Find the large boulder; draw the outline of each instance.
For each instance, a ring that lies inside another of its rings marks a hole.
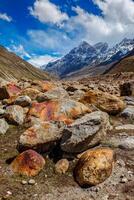
[[[36,152],[32,150],[29,150],[25,151],[17,156],[13,161],[10,166],[11,171],[20,175],[33,176],[37,175],[43,168],[45,164],[45,160],[44,159],[41,155]]]
[[[9,128],[9,126],[7,122],[6,123],[5,119],[1,118],[3,119],[0,119],[0,134],[5,134]]]
[[[13,83],[10,83],[4,86],[0,87],[0,100],[7,99],[11,97],[16,96],[19,94],[20,94],[21,90],[17,85]]]
[[[24,121],[24,112],[22,107],[18,105],[12,105],[10,106],[9,106],[6,108],[5,117],[10,123],[17,125],[22,125]]]
[[[33,103],[30,109],[29,114],[30,116],[34,116],[39,118],[44,121],[62,121],[66,123],[67,124],[69,124],[73,122],[73,119],[75,119],[82,115],[86,114],[86,113],[90,112],[90,109],[82,103],[78,102],[69,99],[67,100],[59,100],[51,101],[40,103]]]
[[[112,115],[115,115],[119,113],[124,109],[126,105],[120,98],[115,96],[108,93],[97,90],[90,90],[81,98],[80,102],[88,104],[92,104],[99,108],[99,109]]]
[[[59,141],[61,137],[62,129],[60,123],[45,122],[39,123],[38,121],[38,124],[36,124],[33,126],[27,129],[20,137],[18,147],[19,150],[29,149],[33,149],[39,152],[46,152],[50,150],[55,145],[57,141]]]
[[[38,89],[34,88],[30,87],[32,88],[27,88],[23,90],[22,91],[20,95],[21,96],[29,96],[31,100],[35,100],[38,95],[39,95],[40,91]]]
[[[50,100],[55,100],[60,99],[69,98],[69,97],[68,93],[64,89],[60,87],[57,87],[44,93],[42,93],[37,96],[37,100],[38,102],[42,102]]]
[[[80,186],[94,186],[98,184],[103,182],[111,175],[114,162],[114,154],[112,150],[108,148],[97,148],[99,149],[90,150],[84,153],[80,158],[76,166],[74,171],[74,175],[76,180]]]
[[[61,147],[63,151],[71,153],[78,153],[86,150],[98,144],[102,138],[106,136],[106,134],[107,130],[111,129],[111,124],[110,126],[109,118],[108,114],[100,111],[97,111],[90,114],[88,114],[79,119],[78,119],[73,123],[64,129],[62,138],[61,143]]]

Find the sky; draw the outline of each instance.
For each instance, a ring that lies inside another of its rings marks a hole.
[[[34,65],[38,67],[48,63],[49,62],[57,59],[63,56],[73,48],[79,45],[82,41],[86,41],[92,45],[99,42],[107,42],[111,46],[119,42],[124,38],[134,38],[134,0],[0,0],[0,44],[12,51]]]

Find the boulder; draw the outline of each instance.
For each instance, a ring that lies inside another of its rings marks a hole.
[[[100,142],[101,138],[105,137],[106,135],[107,130],[111,129],[109,118],[108,114],[100,111],[97,111],[90,114],[88,114],[79,119],[78,119],[73,123],[64,129],[62,138],[61,143],[61,149],[66,152],[73,153],[79,153],[88,149],[96,145]]]
[[[55,172],[61,174],[65,174],[67,171],[69,167],[69,161],[66,159],[62,159],[58,161],[55,165]]]
[[[120,96],[134,96],[134,81],[129,81],[131,82],[126,82],[120,85]]]
[[[69,98],[69,97],[68,93],[64,89],[60,87],[57,87],[53,89],[44,93],[40,94],[37,96],[37,100],[38,102],[42,102],[52,100],[60,99]]]
[[[6,123],[5,119],[1,118],[3,119],[0,119],[0,134],[5,134],[9,128],[9,126],[7,122]]]
[[[120,116],[126,118],[124,119],[134,120],[134,106],[128,106],[127,108],[123,110],[123,111],[120,115]]]
[[[125,96],[124,99],[125,103],[130,106],[134,106],[134,97]]]
[[[35,100],[38,95],[39,95],[40,91],[35,88],[27,88],[23,90],[22,91],[20,95],[21,96],[26,96],[30,97],[31,100]]]
[[[49,91],[55,88],[56,86],[57,88],[56,84],[52,83],[54,82],[46,81],[42,81],[40,85],[41,85],[42,91],[45,92]]]
[[[73,122],[73,119],[75,119],[82,115],[86,114],[86,113],[90,112],[90,109],[82,103],[78,102],[69,99],[67,100],[59,100],[51,101],[40,103],[33,103],[30,109],[29,114],[30,116],[34,116],[39,118],[44,121],[62,121],[66,123],[67,124],[69,124]]]
[[[98,184],[103,182],[111,175],[114,162],[114,153],[111,149],[107,148],[100,148],[96,149],[90,150],[84,153],[80,158],[74,170],[74,173],[75,179],[81,187],[82,186],[95,186]]]
[[[92,90],[90,90],[81,98],[80,102],[84,103],[85,104],[92,104],[94,105],[101,110],[108,113],[108,114],[115,115],[119,113],[124,109],[125,109],[126,104],[118,97],[117,97],[114,95],[112,95],[108,93],[97,90],[96,91]]]
[[[41,155],[36,152],[32,150],[29,150],[25,151],[17,156],[13,161],[10,166],[11,171],[20,175],[32,176],[36,176],[43,168],[45,164],[45,160],[44,159]]]
[[[62,129],[60,123],[45,122],[39,123],[34,125],[26,130],[20,137],[19,141],[18,148],[20,151],[26,149],[33,149],[39,152],[46,152],[52,149],[56,142],[60,140],[62,132]]]
[[[0,87],[0,100],[7,99],[11,97],[16,96],[19,94],[20,94],[21,90],[20,88],[13,83],[10,83],[4,86]]]
[[[0,116],[4,114],[5,114],[5,110],[2,108],[0,108]]]
[[[22,125],[24,121],[24,115],[23,108],[21,106],[15,105],[10,105],[12,106],[8,106],[6,109],[5,114],[5,118],[11,123],[18,125]]]
[[[23,107],[30,106],[31,102],[31,100],[29,96],[21,96],[17,97],[14,103],[14,104],[19,105]]]
[[[113,136],[106,138],[104,138],[101,142],[102,145],[104,145],[114,148],[118,148],[127,150],[131,151],[129,150],[134,150],[134,136],[129,136],[125,135],[127,136],[123,135],[120,136],[116,135],[118,136]]]

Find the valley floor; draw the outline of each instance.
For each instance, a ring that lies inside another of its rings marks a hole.
[[[14,200],[133,200],[134,198],[134,112],[133,114],[133,118],[124,118],[119,115],[114,116],[110,115],[110,124],[112,125],[112,129],[108,130],[107,134],[96,147],[105,147],[107,146],[114,150],[116,154],[116,159],[112,174],[105,182],[93,187],[83,188],[78,185],[74,179],[73,172],[78,159],[76,154],[67,154],[63,152],[59,152],[58,146],[54,148],[52,152],[48,155],[41,153],[46,160],[46,164],[42,171],[36,176],[32,178],[15,174],[9,170],[9,166],[18,154],[16,147],[21,136],[27,128],[27,123],[23,125],[18,126],[11,124],[6,134],[0,135],[0,200],[7,200],[5,199]],[[108,92],[109,95],[112,94],[118,97],[120,96],[119,84],[133,80],[134,74],[122,74],[118,75],[105,77],[87,79],[83,79],[79,81],[62,81],[62,88],[66,90],[71,99],[78,101],[85,92],[90,89],[99,90],[102,92]],[[59,174],[55,173],[55,162],[62,158],[67,158],[69,161],[69,170],[64,174]],[[134,97],[120,97],[123,101],[127,103],[127,107],[130,106],[134,110]],[[56,94],[50,92],[46,98],[55,98],[55,95],[61,95],[57,91]],[[34,184],[28,184],[28,183],[30,179],[34,179]],[[24,87],[24,83],[19,82],[19,86]],[[32,83],[32,87],[35,87],[37,83]],[[1,108],[3,106],[1,100]],[[127,128],[123,126],[127,124]]]

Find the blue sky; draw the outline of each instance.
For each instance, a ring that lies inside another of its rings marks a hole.
[[[125,38],[123,37],[133,38],[134,32],[134,0],[62,0],[0,0],[0,44],[6,47],[31,63],[38,66],[45,64],[62,56],[68,52],[72,48],[76,46],[84,40],[92,44],[102,41],[103,42],[108,42],[110,46]]]

